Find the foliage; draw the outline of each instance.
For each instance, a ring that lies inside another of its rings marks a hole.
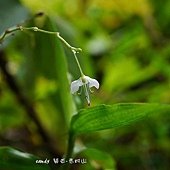
[[[1,169],[6,169],[21,170],[25,169],[26,170],[49,170],[49,167],[46,165],[40,164],[42,165],[35,164],[35,163],[38,158],[30,154],[21,152],[15,149],[14,149],[7,147],[1,147],[0,152],[1,160],[0,165]],[[33,166],[34,163],[35,165]]]
[[[82,52],[77,54],[78,59],[85,75],[92,77],[98,80],[100,84],[100,89],[90,93],[91,103],[89,108],[82,90],[81,95],[71,95],[70,90],[71,82],[80,78],[81,76],[71,49],[53,34],[48,34],[34,30],[18,30],[6,36],[0,46],[0,146],[0,170],[11,170],[27,169],[66,169],[70,168],[86,170],[95,169],[116,169],[120,170],[139,169],[168,169],[170,156],[169,115],[170,108],[169,103],[170,95],[169,91],[170,75],[169,59],[170,53],[170,38],[169,27],[170,23],[169,12],[169,1],[138,0],[130,2],[126,0],[88,0],[84,1],[78,0],[71,1],[51,0],[38,1],[30,0],[8,0],[0,2],[0,19],[1,25],[0,32],[1,36],[8,29],[22,24],[25,28],[36,27],[48,31],[57,32],[71,45],[82,48]],[[67,164],[61,165],[52,163],[54,157],[63,158],[87,158],[87,164]],[[50,165],[35,164],[36,159],[50,158]],[[29,155],[25,152],[31,153],[38,156]]]

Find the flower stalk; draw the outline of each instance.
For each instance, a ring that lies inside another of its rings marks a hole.
[[[80,78],[77,80],[72,82],[71,85],[71,93],[74,93],[78,91],[80,86],[83,86],[83,88],[88,105],[90,105],[90,97],[89,92],[91,92],[90,88],[94,86],[95,87],[98,89],[99,88],[99,84],[98,81],[87,76],[85,76],[83,72],[80,64],[76,54],[83,50],[81,48],[77,48],[72,46],[62,37],[61,37],[59,32],[56,32],[44,30],[37,27],[30,27],[16,26],[16,27],[6,30],[5,32],[1,34],[0,39],[0,43],[2,43],[5,38],[12,33],[18,31],[31,31],[40,32],[48,34],[52,34],[58,37],[62,43],[63,43],[72,51],[78,67],[80,72]]]
[[[8,29],[3,33],[1,34],[0,39],[0,43],[2,43],[7,36],[8,35],[14,32],[19,31],[24,31],[28,30],[37,32],[41,32],[43,33],[56,35],[67,47],[73,51],[78,52],[82,51],[82,50],[81,48],[77,48],[72,46],[62,37],[61,37],[59,32],[54,32],[41,29],[40,29],[37,27],[29,27],[17,26],[17,27],[9,29]]]
[[[76,54],[77,52],[74,50],[72,50],[73,53],[77,64],[82,78],[84,75],[84,74],[81,67]]]

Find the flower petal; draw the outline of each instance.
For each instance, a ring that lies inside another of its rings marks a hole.
[[[82,86],[82,83],[80,79],[76,80],[71,83],[71,93],[73,94],[78,91],[80,86]]]
[[[91,77],[86,76],[87,81],[88,79],[89,84],[89,88],[93,87],[93,86],[97,88],[98,90],[99,88],[99,82],[95,79],[89,78]]]

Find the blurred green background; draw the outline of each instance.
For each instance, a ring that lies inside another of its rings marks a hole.
[[[130,0],[46,0],[43,1],[39,0],[8,0],[6,1],[0,0],[0,33],[11,27],[26,21],[25,26],[36,26],[45,30],[58,29],[53,31],[59,31],[62,37],[73,46],[83,48],[82,53],[77,54],[85,74],[96,79],[100,82],[100,89],[91,94],[92,106],[103,103],[106,104],[134,102],[170,103],[170,1],[166,0]],[[33,105],[43,126],[56,143],[54,144],[60,153],[64,153],[66,149],[66,140],[68,132],[67,116],[66,112],[69,107],[63,85],[61,86],[62,77],[67,76],[70,82],[80,77],[79,72],[72,53],[62,44],[61,48],[66,54],[67,63],[63,63],[56,58],[59,64],[54,63],[53,56],[55,52],[52,37],[46,34],[31,32],[18,32],[13,36],[8,36],[0,47],[5,54],[8,60],[8,67],[9,71],[16,81],[21,91]],[[110,154],[115,164],[115,169],[126,170],[158,170],[156,169],[165,170],[170,166],[170,131],[169,116],[163,116],[159,116],[145,120],[127,127],[114,130],[105,131],[81,136],[79,143],[91,148],[95,148]],[[24,109],[17,101],[14,95],[3,78],[3,74],[0,74],[0,145],[9,145],[40,156],[44,156],[48,155],[48,151],[43,147],[42,142],[35,129],[35,126],[25,113]],[[78,109],[87,106],[86,102],[83,97],[74,95],[73,98]],[[97,163],[92,161],[87,165],[89,169],[101,169],[100,162]],[[38,12],[43,12],[45,15],[34,17]],[[56,27],[52,27],[48,19],[49,18]],[[61,68],[67,68],[68,65],[68,71],[67,73]]]

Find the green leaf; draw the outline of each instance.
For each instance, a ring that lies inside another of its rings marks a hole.
[[[99,105],[91,108],[80,110],[78,114],[73,117],[72,120],[70,130],[73,135],[76,135],[89,132],[93,132],[101,130],[110,129],[112,128],[125,126],[142,119],[146,117],[154,114],[166,112],[170,111],[170,105],[162,104],[154,104],[134,103],[126,103],[128,104],[120,103],[122,104],[106,105]]]
[[[56,67],[56,71],[59,83],[59,90],[62,106],[65,117],[68,126],[69,122],[70,124],[71,117],[75,110],[75,108],[70,91],[68,76],[68,68],[67,64],[66,55],[65,55],[63,47],[61,43],[57,37],[53,36],[50,38],[53,40],[53,44],[52,44],[54,48],[55,59]],[[50,30],[54,31],[58,30],[57,29],[53,21],[51,20],[49,20],[49,26]]]
[[[43,74],[46,77],[50,79],[56,80],[56,81],[58,85],[58,91],[60,100],[58,103],[62,102],[59,104],[58,109],[60,106],[62,111],[59,111],[63,114],[60,116],[64,116],[67,125],[67,127],[71,119],[72,114],[75,112],[75,108],[70,91],[70,87],[68,77],[68,67],[65,53],[63,47],[66,45],[62,43],[55,35],[51,35],[42,33],[36,33],[36,46],[35,51],[36,55],[34,61],[36,60],[36,68],[38,68],[39,74]],[[41,29],[52,31],[57,31],[57,28],[55,22],[50,18],[46,18],[45,24],[43,28]]]
[[[77,154],[83,156],[83,157],[87,157],[88,161],[88,163],[90,162],[92,167],[98,170],[100,166],[100,169],[110,169],[115,170],[116,167],[115,166],[116,164],[114,160],[111,155],[103,151],[101,151],[97,149],[92,148],[88,148],[86,149],[85,149],[79,153]],[[84,165],[83,166],[83,167],[87,165],[86,164]],[[89,168],[90,167],[86,168],[89,169]]]
[[[0,34],[10,27],[14,26],[22,22],[23,22],[23,20],[27,19],[28,15],[28,13],[27,9],[20,4],[19,0],[6,0],[4,1],[0,1],[0,19],[1,25],[0,30]]]
[[[4,170],[50,170],[49,166],[45,164],[36,164],[36,160],[39,160],[39,158],[33,155],[19,151],[15,149],[8,147],[0,147],[0,168]]]

